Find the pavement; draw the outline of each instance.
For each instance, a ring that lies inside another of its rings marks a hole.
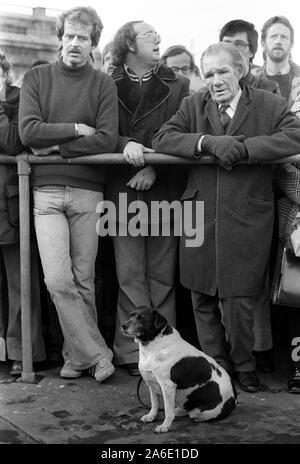
[[[17,381],[9,375],[10,364],[0,362],[0,444],[69,444],[136,445],[140,444],[165,445],[190,444],[300,444],[300,396],[287,393],[288,363],[287,354],[281,353],[275,357],[276,369],[273,374],[260,374],[261,390],[255,394],[243,392],[237,386],[238,396],[238,405],[231,415],[222,421],[210,423],[195,423],[187,417],[176,418],[170,431],[165,434],[154,434],[155,424],[145,424],[140,422],[140,417],[145,414],[145,408],[139,401],[136,393],[138,377],[130,377],[124,369],[118,367],[112,376],[100,384],[87,374],[77,379],[63,379],[59,377],[60,364],[53,362],[41,365],[36,370],[38,383],[28,384]],[[141,391],[142,400],[149,404],[148,391],[142,382]],[[158,420],[162,420],[162,411]]]

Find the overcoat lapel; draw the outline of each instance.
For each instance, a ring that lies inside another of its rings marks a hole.
[[[216,135],[224,135],[224,129],[221,123],[219,113],[217,106],[217,104],[211,100],[208,100],[208,102],[205,107],[205,113],[208,120],[213,130],[213,134]]]
[[[251,95],[251,91],[245,83],[241,83],[242,90],[242,94],[239,101],[236,111],[227,129],[226,135],[232,135],[236,134],[242,124],[248,115],[249,111],[249,103],[252,99]],[[207,95],[207,102],[204,110],[206,115],[213,130],[214,135],[225,135],[224,129],[221,123],[217,103],[212,101],[210,95]]]
[[[249,103],[251,100],[251,92],[249,88],[246,84],[243,84],[242,89],[242,94],[239,101],[234,115],[227,129],[227,135],[234,135],[236,134],[246,118],[247,118],[249,111]]]

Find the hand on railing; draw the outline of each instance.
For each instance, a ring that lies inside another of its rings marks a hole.
[[[145,165],[144,153],[153,153],[156,151],[141,144],[133,141],[129,141],[126,145],[123,152],[124,157],[126,161],[136,167],[140,167]]]

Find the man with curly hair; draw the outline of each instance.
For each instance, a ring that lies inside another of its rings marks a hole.
[[[175,74],[171,69],[160,63],[160,37],[153,26],[143,21],[131,21],[120,28],[115,35],[113,47],[113,60],[116,67],[112,74],[117,87],[119,103],[119,141],[117,151],[123,152],[125,160],[130,164],[114,168],[106,196],[118,204],[119,193],[127,194],[128,202],[143,201],[150,207],[152,201],[172,201],[179,198],[183,186],[184,176],[178,168],[145,165],[144,153],[153,151],[151,147],[152,136],[157,132],[162,124],[176,112],[182,100],[189,92],[189,82],[187,78]],[[138,348],[132,339],[123,335],[120,329],[121,325],[128,319],[130,313],[144,306],[151,306],[165,316],[171,325],[175,325],[175,289],[174,278],[178,244],[177,237],[171,235],[145,236],[125,236],[120,233],[113,237],[119,288],[114,349],[116,362],[127,367],[129,374],[137,375]]]

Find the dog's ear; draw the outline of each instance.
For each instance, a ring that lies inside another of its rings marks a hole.
[[[153,312],[154,324],[156,328],[160,330],[161,329],[167,324],[167,320],[159,313],[155,310]]]

